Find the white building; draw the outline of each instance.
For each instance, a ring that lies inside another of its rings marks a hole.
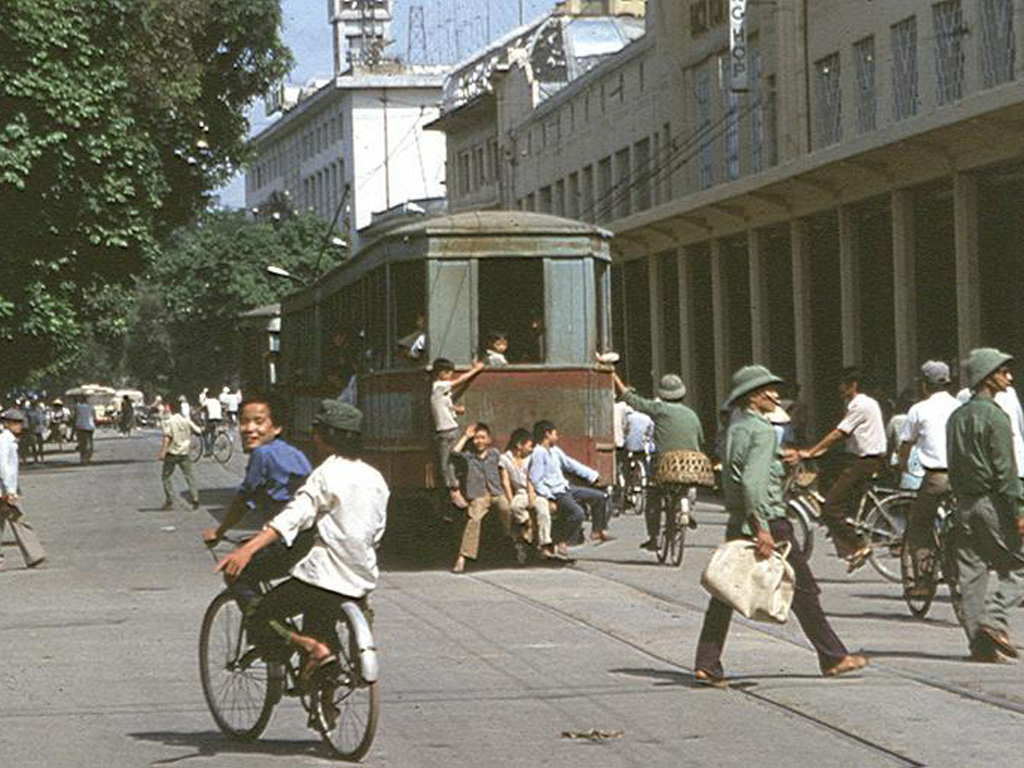
[[[336,56],[340,70],[330,82],[297,91],[283,87],[270,104],[283,110],[280,118],[250,140],[256,155],[246,171],[246,209],[257,212],[276,205],[313,213],[325,221],[333,221],[356,249],[359,229],[370,224],[373,212],[388,210],[403,201],[444,197],[445,138],[436,132],[424,132],[424,126],[438,117],[445,69],[437,67],[406,67],[390,61],[363,66],[363,40],[348,3],[337,0],[328,5],[335,28]],[[364,39],[375,39],[372,33],[390,20],[390,3],[381,3]]]

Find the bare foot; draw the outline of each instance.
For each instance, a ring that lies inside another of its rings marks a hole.
[[[457,559],[452,569],[452,573],[463,573],[465,570],[466,561],[464,556],[460,555]]]
[[[450,499],[455,506],[460,509],[468,509],[468,503],[461,492],[458,488],[452,488],[450,491]]]

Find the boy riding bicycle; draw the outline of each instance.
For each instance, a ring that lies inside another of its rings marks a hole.
[[[297,649],[306,656],[301,678],[308,680],[315,672],[336,660],[337,636],[334,627],[342,612],[343,601],[360,600],[375,589],[379,573],[375,551],[384,533],[389,490],[380,473],[360,460],[362,413],[353,406],[333,400],[324,400],[314,421],[314,443],[319,454],[327,456],[283,510],[258,535],[220,561],[216,569],[235,579],[244,571],[254,554],[280,540],[291,547],[302,531],[315,530],[315,540],[309,552],[293,567],[290,577],[262,597],[247,624],[252,641],[270,659],[283,659]],[[304,618],[302,634],[290,628],[286,620],[302,613]]]

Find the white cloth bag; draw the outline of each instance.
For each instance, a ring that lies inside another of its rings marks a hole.
[[[756,560],[756,546],[751,540],[737,539],[725,543],[716,548],[701,578],[701,585],[714,597],[731,606],[748,619],[771,623],[785,623],[794,597],[795,575],[793,568],[787,561],[790,546],[787,541],[769,557],[763,560]]]

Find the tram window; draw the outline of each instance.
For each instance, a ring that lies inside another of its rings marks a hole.
[[[429,353],[426,343],[426,263],[422,261],[393,263],[390,267],[390,290],[389,303],[393,320],[394,343],[392,347],[393,359],[397,365],[423,364],[427,361]]]
[[[544,268],[542,259],[484,259],[479,262],[478,283],[478,335],[481,356],[485,352],[489,334],[500,331],[507,334],[508,349],[505,356],[510,363],[544,363]]]
[[[384,367],[387,354],[387,314],[385,308],[387,304],[386,277],[384,268],[377,268],[363,279],[363,316],[365,323],[365,345],[363,367],[369,370],[378,370]]]

